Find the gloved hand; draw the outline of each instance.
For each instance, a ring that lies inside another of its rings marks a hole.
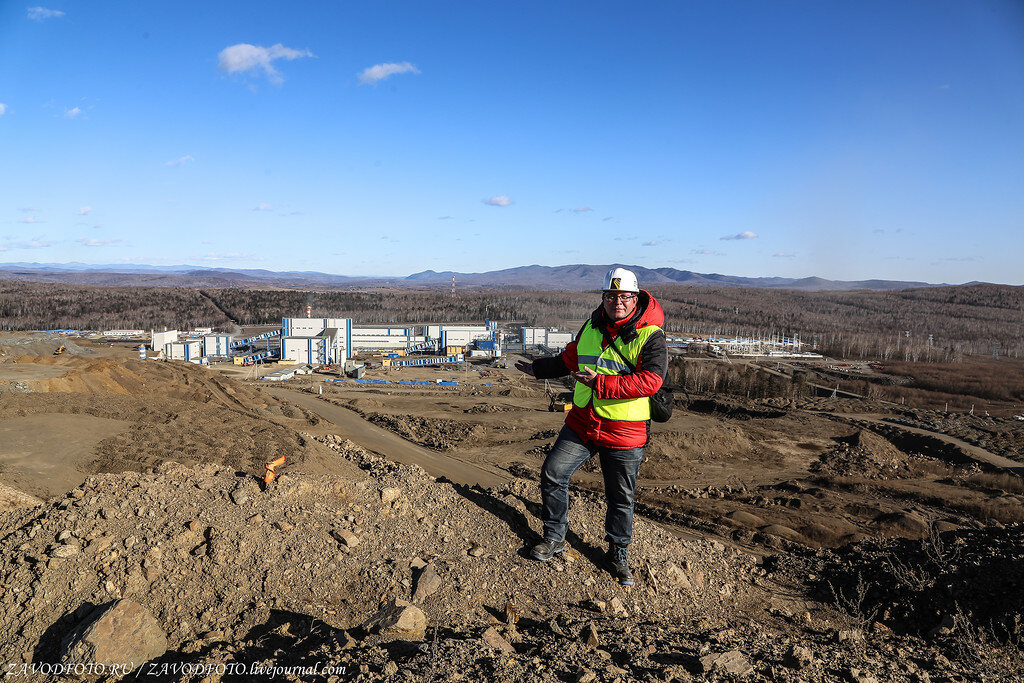
[[[515,368],[522,372],[531,376],[535,376],[532,363],[524,360],[520,360],[515,363]]]

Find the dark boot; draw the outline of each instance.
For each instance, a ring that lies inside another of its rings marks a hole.
[[[605,555],[605,565],[610,574],[622,585],[626,586],[630,586],[634,585],[634,578],[629,568],[628,564],[627,547],[611,544]]]
[[[560,541],[556,542],[545,539],[533,546],[530,552],[530,556],[534,559],[545,562],[549,561],[558,553],[563,552],[566,546],[565,541]]]

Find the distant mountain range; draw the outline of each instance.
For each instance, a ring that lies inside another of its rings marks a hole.
[[[428,270],[403,277],[357,277],[310,271],[273,271],[257,269],[207,268],[189,265],[163,266],[113,264],[97,265],[78,263],[0,263],[0,280],[13,280],[90,285],[125,286],[167,286],[201,288],[237,287],[248,288],[273,287],[301,288],[396,287],[432,288],[449,287],[454,275],[457,288],[509,288],[529,290],[597,290],[609,268],[620,266],[633,270],[643,287],[678,285],[706,287],[737,287],[791,289],[806,291],[835,291],[859,289],[891,290],[948,285],[911,281],[877,280],[840,281],[819,278],[748,277],[699,273],[671,268],[648,268],[626,264],[545,266],[533,265],[479,273]]]

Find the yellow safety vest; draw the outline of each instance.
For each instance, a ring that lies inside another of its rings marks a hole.
[[[609,375],[628,374],[631,369],[622,361],[623,357],[627,359],[636,367],[642,348],[651,335],[660,331],[660,327],[654,325],[643,327],[637,330],[637,336],[630,344],[625,344],[619,339],[614,350],[610,345],[602,350],[603,334],[588,321],[585,325],[577,341],[577,356],[579,369],[592,368],[598,375]],[[574,405],[581,408],[586,407],[592,400],[595,413],[600,417],[613,420],[638,421],[650,420],[650,405],[648,397],[620,399],[602,399],[594,397],[594,390],[579,381],[575,386],[573,401]]]

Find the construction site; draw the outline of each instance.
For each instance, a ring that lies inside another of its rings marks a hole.
[[[1018,639],[1024,557],[1022,549],[1024,421],[980,415],[957,415],[838,395],[749,399],[680,391],[672,420],[653,424],[640,475],[633,546],[637,585],[621,587],[602,569],[604,498],[600,469],[589,463],[574,477],[568,551],[544,565],[526,555],[540,533],[539,468],[562,424],[569,383],[537,381],[513,369],[514,360],[557,352],[573,335],[555,330],[510,330],[498,325],[359,327],[350,320],[307,317],[239,335],[153,333],[148,341],[39,333],[0,333],[0,504],[3,523],[0,612],[3,661],[31,670],[31,663],[71,663],[133,632],[131,658],[159,674],[149,680],[253,680],[252,672],[290,667],[283,680],[822,680],[1011,680],[1023,671]],[[310,370],[273,383],[266,375],[303,366]],[[94,623],[108,623],[108,635],[79,636]],[[691,362],[727,364],[711,349]]]

